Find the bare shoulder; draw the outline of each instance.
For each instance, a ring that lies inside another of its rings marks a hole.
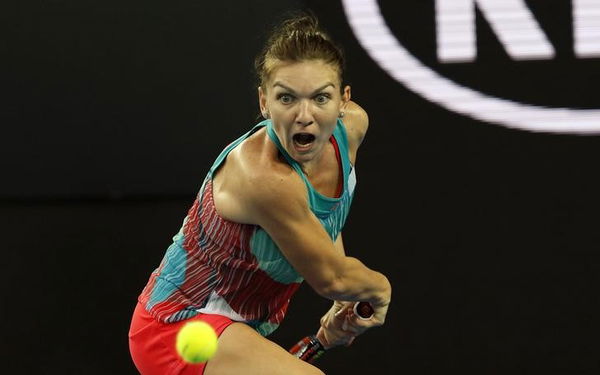
[[[296,172],[292,170],[282,170],[278,168],[269,169],[254,173],[248,180],[248,192],[245,196],[252,217],[251,221],[255,224],[263,226],[268,222],[282,222],[290,220],[299,219],[310,212],[306,189],[304,185]]]
[[[251,224],[260,224],[264,215],[271,216],[287,211],[291,213],[290,206],[302,205],[306,198],[305,188],[297,173],[286,163],[280,159],[276,148],[267,138],[265,132],[257,132],[242,143],[228,155],[226,162],[222,169],[214,179],[214,188],[215,204],[219,213],[225,218],[233,221]]]
[[[348,127],[352,127],[357,131],[366,133],[368,128],[369,120],[367,112],[357,103],[351,100],[344,106],[344,122]]]
[[[349,100],[344,109],[344,115],[343,122],[346,128],[346,131],[348,135],[349,146],[352,160],[354,163],[354,157],[366,134],[369,126],[369,120],[367,112],[359,105],[355,102]]]

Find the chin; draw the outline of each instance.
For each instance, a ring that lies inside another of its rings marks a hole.
[[[295,161],[302,164],[303,163],[309,162],[314,159],[314,151],[310,150],[312,151],[305,153],[299,153],[295,152],[291,155]]]

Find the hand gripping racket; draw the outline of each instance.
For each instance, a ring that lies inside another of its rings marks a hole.
[[[311,335],[303,338],[289,350],[291,354],[300,359],[307,362],[312,363],[322,355],[326,350],[323,344],[317,339],[316,335]],[[374,311],[373,307],[367,302],[359,302],[354,305],[354,314],[361,319],[368,320],[372,318]]]

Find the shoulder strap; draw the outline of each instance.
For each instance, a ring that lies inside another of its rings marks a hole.
[[[281,143],[278,137],[273,128],[272,123],[269,119],[267,125],[267,131],[268,135],[285,158],[286,160],[292,167],[301,177],[306,184],[310,187],[310,184],[303,172],[298,162],[291,157],[285,149]]]
[[[339,118],[333,133],[332,134],[337,144],[341,159],[343,174],[343,185],[342,192],[347,185],[348,177],[352,168],[349,157],[347,132],[346,134],[345,126]],[[266,125],[268,135],[293,169],[299,174],[310,191],[312,190],[312,186],[303,172],[298,162],[289,155],[281,143],[273,128],[272,122],[270,120],[266,120],[267,124]]]
[[[218,169],[221,164],[225,159],[230,152],[243,141],[247,138],[266,125],[266,121],[262,121],[254,126],[253,128],[237,139],[224,148],[215,161],[210,169],[209,174],[211,178],[214,172],[214,171]]]

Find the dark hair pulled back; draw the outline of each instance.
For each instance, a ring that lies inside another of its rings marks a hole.
[[[308,60],[321,60],[333,66],[338,72],[341,85],[343,81],[343,74],[345,63],[343,51],[320,26],[317,18],[313,14],[302,12],[285,19],[273,29],[262,50],[255,60],[255,68],[260,86],[264,86],[270,75],[278,62],[298,62]]]

